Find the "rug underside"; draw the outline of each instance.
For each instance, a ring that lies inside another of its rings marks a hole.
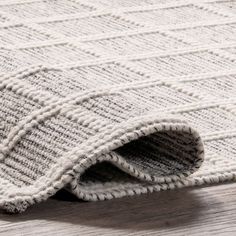
[[[236,178],[236,0],[115,0],[0,0],[0,207],[9,212],[22,212],[35,203],[45,200],[63,188],[74,194],[80,199],[94,201],[170,189],[229,181]]]

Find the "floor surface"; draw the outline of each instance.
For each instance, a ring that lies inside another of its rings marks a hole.
[[[43,236],[54,235],[76,236],[87,235],[91,236],[106,235],[186,235],[236,235],[236,183],[214,186],[195,188],[187,188],[179,190],[173,190],[151,194],[99,202],[79,202],[69,195],[62,192],[58,195],[56,199],[51,199],[41,204],[35,205],[22,214],[16,215],[12,215],[0,214],[0,235],[12,236],[10,235],[30,236],[39,235]],[[70,199],[66,201],[63,198]]]

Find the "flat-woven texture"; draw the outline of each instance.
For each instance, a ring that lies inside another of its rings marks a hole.
[[[47,199],[63,187],[81,199],[94,201],[176,188],[222,182],[236,179],[236,1],[232,0],[27,0],[0,0],[0,207],[10,212],[22,212],[29,206]]]

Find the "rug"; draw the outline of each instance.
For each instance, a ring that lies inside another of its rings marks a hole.
[[[105,200],[144,193],[235,180],[236,170],[236,1],[232,0],[41,0],[0,0],[0,174],[0,208],[12,213],[22,212],[32,205],[45,200],[63,188],[86,201]]]

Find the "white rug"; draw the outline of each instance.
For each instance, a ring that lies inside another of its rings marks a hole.
[[[22,212],[30,205],[47,199],[60,189],[65,188],[81,199],[93,201],[182,187],[222,182],[235,179],[236,173],[236,1],[230,0],[81,0],[0,0],[0,180],[0,207],[10,212]]]

